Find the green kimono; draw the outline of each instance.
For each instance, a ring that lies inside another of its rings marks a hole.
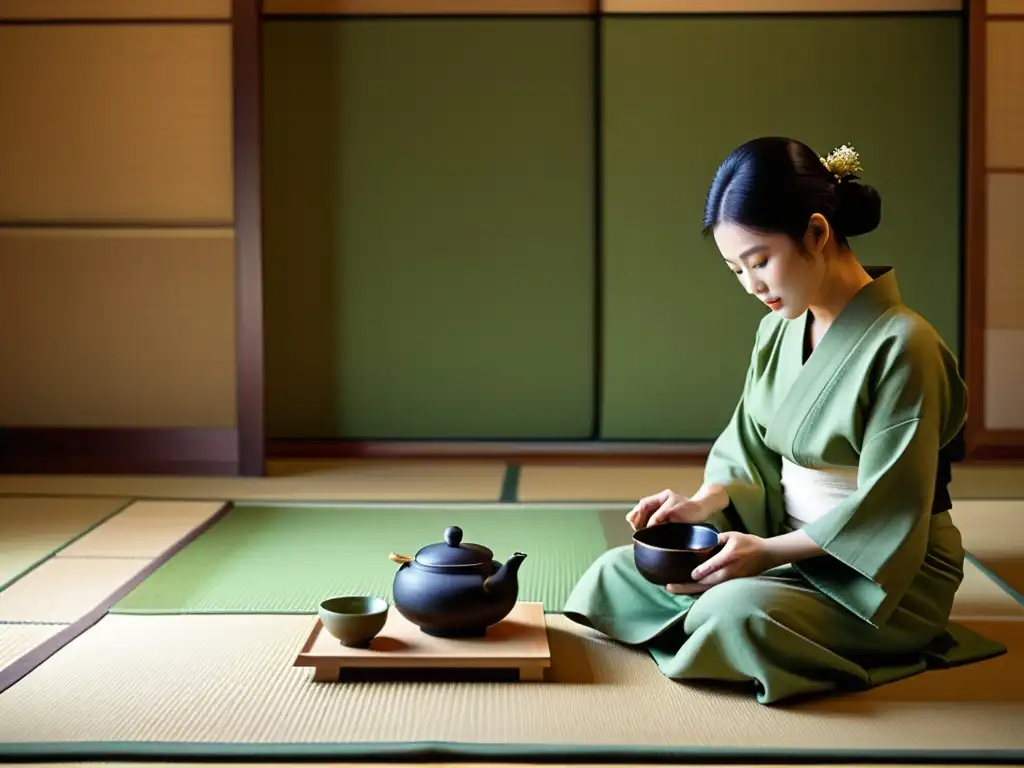
[[[731,506],[710,521],[718,527],[768,537],[789,532],[781,479],[782,457],[801,467],[856,467],[856,489],[825,514],[801,527],[827,554],[765,572],[757,577],[730,580],[697,595],[675,595],[642,579],[633,562],[631,547],[618,547],[603,554],[578,581],[565,606],[566,615],[621,642],[646,646],[664,674],[674,679],[753,683],[760,703],[772,703],[798,695],[841,689],[862,689],[915,674],[928,668],[984,659],[1006,651],[1003,646],[949,621],[954,596],[963,578],[964,553],[960,535],[943,505],[933,509],[940,450],[963,428],[968,398],[954,358],[933,328],[901,302],[893,270],[885,269],[846,306],[805,362],[804,345],[807,316],[788,322],[771,313],[759,325],[743,392],[733,416],[708,456],[704,482],[726,487]]]

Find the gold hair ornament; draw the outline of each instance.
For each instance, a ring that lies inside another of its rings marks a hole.
[[[820,158],[822,163],[840,182],[852,178],[858,178],[857,174],[862,170],[858,153],[850,146],[845,144],[834,150],[826,158]]]

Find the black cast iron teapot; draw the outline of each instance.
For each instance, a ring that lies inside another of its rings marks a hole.
[[[444,542],[425,546],[413,557],[391,553],[390,560],[402,564],[395,575],[393,586],[393,603],[398,612],[426,633],[437,637],[477,637],[485,635],[488,627],[499,622],[510,613],[518,598],[518,570],[526,555],[517,551],[503,564],[495,561],[491,550],[478,544],[462,543],[463,531],[456,525],[445,529]]]

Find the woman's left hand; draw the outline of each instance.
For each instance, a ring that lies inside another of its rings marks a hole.
[[[725,581],[737,578],[756,576],[770,567],[768,548],[764,539],[750,534],[732,531],[728,531],[719,535],[719,541],[724,545],[719,552],[696,568],[692,573],[695,583],[683,584],[670,584],[666,586],[667,591],[676,594],[690,594],[702,592]]]

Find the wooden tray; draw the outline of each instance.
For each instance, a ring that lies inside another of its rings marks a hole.
[[[519,602],[504,620],[490,627],[485,637],[461,639],[434,637],[422,632],[391,606],[385,626],[366,649],[348,648],[324,630],[319,617],[292,666],[314,668],[314,681],[337,681],[342,669],[500,669],[517,669],[520,681],[543,681],[545,669],[551,666],[551,657],[542,602]]]

